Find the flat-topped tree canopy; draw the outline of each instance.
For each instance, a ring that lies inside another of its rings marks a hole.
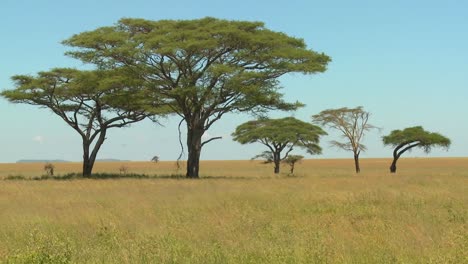
[[[411,127],[400,130],[394,130],[388,135],[383,137],[383,144],[391,146],[396,147],[402,144],[416,143],[416,146],[422,148],[425,152],[429,153],[432,147],[443,147],[448,148],[451,143],[450,139],[438,133],[425,131],[421,126],[414,126],[416,127]]]
[[[293,144],[298,147],[304,148],[309,154],[321,154],[321,147],[318,145],[320,136],[328,134],[317,126],[297,119],[293,117],[287,117],[285,118],[275,119],[263,118],[256,120],[249,121],[238,126],[232,135],[234,140],[242,144],[246,144],[258,142],[267,145],[277,146],[284,149],[284,148]]]
[[[387,147],[387,145],[395,147],[393,154],[394,159],[390,167],[390,172],[396,172],[396,165],[397,161],[403,153],[413,148],[418,147],[423,149],[427,153],[429,153],[433,147],[443,147],[448,149],[451,143],[450,139],[438,133],[425,131],[421,126],[414,126],[416,127],[411,127],[400,130],[393,130],[389,135],[382,137],[383,142]]]
[[[296,110],[302,103],[284,101],[280,90],[278,78],[285,74],[295,72],[311,74],[325,71],[330,58],[324,54],[308,49],[302,39],[291,37],[283,33],[267,29],[262,22],[232,21],[207,17],[202,19],[186,20],[167,20],[153,21],[141,19],[123,18],[114,26],[104,27],[75,35],[62,43],[75,48],[66,54],[83,61],[95,64],[100,68],[116,68],[125,66],[133,70],[134,76],[143,80],[153,96],[162,100],[187,123],[187,143],[189,155],[187,165],[187,177],[198,177],[199,159],[202,146],[201,138],[205,131],[226,113],[233,112],[244,112],[263,113],[268,110]]]
[[[70,68],[55,68],[49,71],[42,71],[37,73],[37,76],[25,75],[16,75],[11,78],[17,88],[5,91],[1,94],[13,103],[23,103],[45,107],[60,107],[61,112],[65,113],[69,112],[83,114],[94,111],[94,107],[84,102],[88,101],[99,102],[100,108],[103,114],[113,112],[121,114],[125,112],[129,112],[140,113],[142,109],[150,110],[154,105],[150,105],[150,101],[146,100],[147,96],[146,92],[142,88],[142,83],[133,78],[129,78],[122,69],[116,70],[90,70],[86,71]],[[102,114],[102,119],[107,119]]]
[[[152,113],[145,111],[147,107],[146,95],[141,88],[141,83],[135,79],[129,78],[120,70],[111,70],[83,71],[67,68],[57,68],[49,71],[39,72],[37,76],[17,75],[12,77],[16,88],[2,92],[1,95],[13,103],[23,103],[40,106],[49,109],[61,118],[81,136],[83,143],[83,176],[90,176],[98,152],[106,137],[107,129],[115,127],[119,128],[142,120]]]
[[[304,122],[293,117],[287,117],[285,118],[275,119],[263,118],[256,120],[249,121],[238,126],[232,134],[234,140],[242,144],[260,143],[268,147],[269,151],[266,151],[255,157],[261,157],[266,159],[267,161],[275,163],[275,173],[279,173],[281,161],[286,159],[291,151],[296,147],[304,149],[310,154],[320,154],[322,149],[319,145],[320,136],[328,134],[318,126]],[[281,154],[283,150],[287,152],[282,157]]]

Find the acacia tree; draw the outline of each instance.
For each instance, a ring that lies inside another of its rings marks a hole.
[[[341,132],[345,142],[331,141],[331,145],[342,149],[352,151],[354,156],[355,168],[356,173],[360,173],[359,156],[361,152],[366,150],[366,146],[362,144],[363,137],[365,132],[378,127],[368,124],[370,113],[363,110],[362,106],[354,108],[347,108],[331,109],[325,110],[316,115],[312,116],[313,121],[317,123],[337,130]]]
[[[145,81],[154,98],[161,99],[186,123],[188,156],[186,177],[198,178],[200,154],[203,146],[215,138],[202,141],[202,135],[227,112],[246,112],[257,113],[269,110],[293,110],[302,105],[298,103],[286,103],[279,91],[278,78],[285,74],[293,72],[309,74],[325,71],[330,58],[324,54],[315,52],[307,48],[303,40],[266,29],[262,22],[231,21],[209,18],[190,20],[166,20],[154,21],[127,18],[119,21],[115,26],[105,27],[75,35],[63,43],[75,48],[67,54],[82,61],[95,64],[102,68],[128,67],[133,70],[134,76]]]
[[[294,174],[295,164],[300,161],[305,157],[301,155],[287,155],[289,156],[282,161],[282,162],[288,164],[290,167],[290,174],[292,175]]]
[[[318,143],[321,136],[327,134],[319,127],[291,117],[275,119],[264,118],[257,120],[249,121],[238,126],[232,134],[234,140],[242,144],[246,144],[258,142],[268,147],[269,151],[266,151],[256,157],[264,157],[268,162],[269,158],[274,164],[274,173],[280,173],[280,162],[286,159],[294,147],[304,148],[310,154],[321,154],[321,149]],[[280,153],[286,151],[282,157]]]
[[[416,147],[421,148],[427,153],[431,152],[432,147],[444,147],[448,149],[451,143],[450,139],[438,133],[433,133],[426,131],[420,126],[414,126],[416,127],[411,127],[400,130],[394,130],[388,135],[382,138],[384,145],[389,145],[395,147],[393,154],[393,159],[392,163],[390,167],[390,172],[395,173],[397,168],[396,164],[398,160],[403,153]]]
[[[115,127],[119,128],[143,120],[148,114],[141,110],[141,106],[135,106],[136,102],[141,101],[144,96],[139,91],[137,84],[116,72],[102,71],[83,71],[66,68],[57,68],[46,72],[39,72],[37,76],[17,75],[12,77],[16,87],[15,89],[3,91],[1,95],[14,103],[23,103],[48,108],[62,119],[79,134],[82,139],[83,157],[82,176],[90,176],[99,150],[106,138],[107,130]]]
[[[290,167],[290,174],[293,175],[295,166],[295,164],[304,158],[304,156],[300,155],[292,155],[288,154],[286,157],[281,160],[281,162],[289,165]],[[269,164],[274,162],[274,158],[272,152],[270,151],[263,151],[262,153],[257,155],[252,158],[252,160],[260,158],[265,160],[262,162],[265,164]]]

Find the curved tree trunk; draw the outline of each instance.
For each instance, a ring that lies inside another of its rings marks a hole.
[[[396,165],[398,158],[396,157],[394,157],[393,161],[390,167],[390,171],[391,173],[395,173],[397,169]]]
[[[390,171],[391,173],[395,173],[397,169],[396,164],[401,155],[408,150],[414,147],[421,145],[421,143],[417,141],[407,141],[409,142],[404,142],[399,145],[394,149],[393,156],[394,158],[390,167]],[[400,149],[404,147],[406,147],[404,149],[400,150]]]
[[[360,153],[358,152],[356,153],[354,153],[354,157],[355,169],[356,173],[360,173],[359,155]]]
[[[398,151],[407,144],[410,144],[407,142],[403,142],[394,149],[393,154],[393,160],[389,169],[390,169],[390,173],[395,173],[397,169],[396,165],[398,160],[400,156],[403,152],[403,151],[399,153]]]
[[[202,145],[202,136],[204,132],[203,129],[199,129],[193,128],[187,124],[187,142],[188,154],[187,167],[186,178],[199,178],[200,157]]]

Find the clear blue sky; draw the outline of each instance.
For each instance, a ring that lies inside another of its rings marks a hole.
[[[59,42],[77,33],[113,24],[122,17],[137,17],[155,20],[164,19],[190,19],[210,16],[228,19],[264,21],[267,28],[304,39],[309,48],[328,54],[333,60],[327,72],[314,76],[293,75],[282,78],[283,91],[289,100],[298,100],[308,105],[293,115],[310,122],[310,116],[328,108],[363,106],[372,113],[371,123],[384,129],[380,132],[369,133],[365,140],[369,150],[361,157],[389,157],[392,149],[383,147],[380,138],[392,130],[422,124],[427,130],[439,132],[451,138],[454,143],[449,151],[435,149],[430,156],[468,156],[468,1],[382,1],[335,1],[291,0],[287,1],[245,0],[230,1],[210,0],[189,1],[129,0],[74,0],[2,0],[0,6],[0,90],[12,88],[10,77],[16,74],[32,74],[55,67],[83,67],[82,63],[62,55],[68,49]],[[0,98],[0,162],[13,162],[19,159],[62,159],[79,161],[82,157],[80,136],[48,110],[21,104],[14,105]],[[178,122],[176,117],[163,120],[164,128],[147,121],[119,130],[111,130],[98,158],[113,158],[135,160],[148,160],[156,153],[163,160],[175,160],[179,152],[176,126]],[[208,134],[225,138],[206,145],[201,159],[247,159],[264,150],[261,145],[242,146],[232,141],[229,135],[237,125],[250,119],[249,115],[228,115],[211,128]],[[351,153],[331,148],[327,142],[338,137],[333,133],[323,139],[324,154],[318,158],[351,157]],[[427,156],[417,150],[407,156]],[[276,118],[288,113],[271,113]]]

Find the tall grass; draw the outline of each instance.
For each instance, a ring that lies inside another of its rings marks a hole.
[[[324,160],[306,161],[298,165],[296,177],[276,176],[270,172],[271,167],[248,161],[206,162],[202,174],[212,177],[204,180],[150,179],[77,179],[69,181],[0,181],[0,260],[6,263],[468,263],[468,163],[468,159],[413,159],[403,160],[396,175],[387,174],[387,160],[363,160],[363,174],[354,175],[351,160]],[[172,169],[158,171],[158,164],[137,165],[129,163],[129,172],[147,172],[145,165],[155,174],[173,173]]]

